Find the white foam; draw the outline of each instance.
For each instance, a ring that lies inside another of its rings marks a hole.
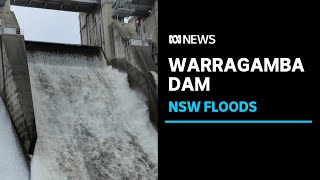
[[[0,98],[0,180],[28,180],[30,176],[29,171],[26,160],[22,152],[20,144],[16,135],[11,122],[10,117],[6,109],[6,107],[1,97]]]
[[[153,71],[150,71],[150,73],[153,77],[153,79],[158,90],[158,76],[157,72]]]
[[[39,52],[28,53],[29,67],[38,137],[31,166],[31,175],[33,180],[44,179],[149,179],[158,179],[157,133],[150,123],[147,106],[144,98],[130,88],[127,79],[127,75],[107,66],[96,57],[88,61],[88,57],[77,55],[63,55]]]

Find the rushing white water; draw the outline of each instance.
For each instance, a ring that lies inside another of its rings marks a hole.
[[[158,91],[158,76],[157,72],[153,71],[150,71],[150,72],[153,77],[153,79],[157,88]]]
[[[158,175],[157,133],[150,123],[147,106],[143,97],[131,89],[127,81],[127,75],[112,68],[99,61],[98,57],[90,57],[79,55],[72,55],[37,52],[28,52],[28,59],[31,83],[38,137],[31,165],[31,176],[32,180],[69,179],[85,180],[90,179],[157,179]]]
[[[14,130],[11,122],[10,117],[6,109],[6,107],[1,97],[0,98],[0,180],[28,180],[30,176],[29,171],[26,160],[23,154],[17,137]]]

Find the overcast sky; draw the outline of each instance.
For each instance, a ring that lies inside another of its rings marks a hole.
[[[50,10],[44,9],[30,8],[15,6],[11,6],[11,10],[14,12],[18,20],[20,27],[24,34],[26,40],[40,41],[47,42],[54,42],[72,44],[80,44],[80,36],[79,17],[79,13],[71,12],[60,11]]]

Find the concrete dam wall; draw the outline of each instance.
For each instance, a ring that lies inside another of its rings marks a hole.
[[[128,73],[128,77],[131,87],[141,92],[146,96],[150,114],[150,119],[156,128],[158,127],[158,104],[157,87],[157,83],[155,79],[153,74],[157,74],[158,70],[157,66],[155,64],[151,54],[150,47],[140,46],[131,46],[125,47],[126,42],[131,39],[135,39],[142,40],[139,36],[130,26],[130,25],[118,22],[113,22],[110,26],[112,30],[112,40],[114,43],[114,50],[115,58],[108,61],[112,66],[120,70]]]
[[[30,179],[30,173],[33,180],[44,179],[158,179],[157,128],[158,120],[157,75],[158,70],[154,63],[149,47],[135,46],[126,46],[127,42],[132,39],[141,40],[140,36],[131,28],[123,23],[113,22],[108,27],[110,46],[107,52],[98,47],[93,47],[78,45],[70,45],[35,42],[25,42],[24,37],[18,33],[20,28],[13,13],[6,11],[0,11],[1,25],[8,31],[0,34],[0,94],[4,102],[0,107],[1,116],[5,117],[0,122],[0,126],[4,128],[8,138],[1,137],[5,148],[0,147],[1,156],[6,157],[11,164],[0,163],[5,171],[0,171],[0,177],[12,179]],[[14,171],[20,171],[14,175]],[[105,59],[109,56],[114,58]]]
[[[32,154],[36,141],[37,136],[36,131],[36,126],[34,116],[32,99],[27,62],[24,37],[18,34],[3,34],[5,28],[10,31],[18,31],[20,28],[13,12],[0,10],[0,16],[2,32],[0,35],[0,94],[3,99],[13,122],[15,129],[26,154]]]
[[[1,95],[4,99],[20,141],[26,151],[22,154],[33,154],[31,162],[31,179],[59,179],[63,178],[80,179],[126,179],[131,178],[138,179],[142,177],[149,179],[157,179],[157,132],[151,124],[150,110],[147,105],[149,101],[147,97],[131,88],[129,84],[127,73],[121,72],[107,65],[105,57],[100,48],[94,47],[33,42],[25,42],[22,36],[2,35],[1,39],[2,43],[1,52]],[[140,72],[134,66],[129,73]],[[16,112],[22,112],[23,116],[17,116]],[[22,164],[30,160],[28,155],[27,160],[20,163]],[[11,48],[19,46],[18,51]],[[127,66],[124,70],[130,70]]]
[[[0,177],[6,179],[136,179],[158,179],[157,128],[158,121],[157,70],[149,47],[142,47],[134,45],[125,46],[130,40],[141,40],[140,36],[128,26],[115,21],[109,16],[112,11],[111,5],[113,1],[109,1],[96,8],[94,13],[98,19],[103,15],[102,21],[91,21],[98,24],[95,33],[88,33],[89,40],[101,47],[93,47],[78,45],[70,45],[35,42],[25,42],[24,37],[20,33],[20,28],[14,13],[10,11],[10,4],[8,0],[0,10],[0,93],[2,101],[0,103],[0,114],[2,118],[0,122],[1,133],[7,135],[0,137],[1,143],[0,150],[2,159],[7,159],[1,163]],[[81,30],[82,41],[86,40],[83,34]],[[86,26],[82,30],[92,27]]]
[[[16,129],[17,133],[20,138],[21,143],[28,154],[32,154],[36,141],[37,135],[36,130],[36,126],[34,117],[32,97],[31,92],[27,62],[24,40],[23,36],[15,35],[2,35],[1,37],[0,70],[0,93],[5,102],[12,120]]]

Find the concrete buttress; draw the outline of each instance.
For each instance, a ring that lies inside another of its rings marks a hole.
[[[37,137],[36,126],[35,122],[33,104],[30,83],[24,36],[17,34],[1,34],[0,39],[0,94],[4,100],[22,145],[28,154],[33,154],[34,149]],[[0,11],[0,17],[3,27],[14,28],[20,28],[13,12],[6,11]]]

